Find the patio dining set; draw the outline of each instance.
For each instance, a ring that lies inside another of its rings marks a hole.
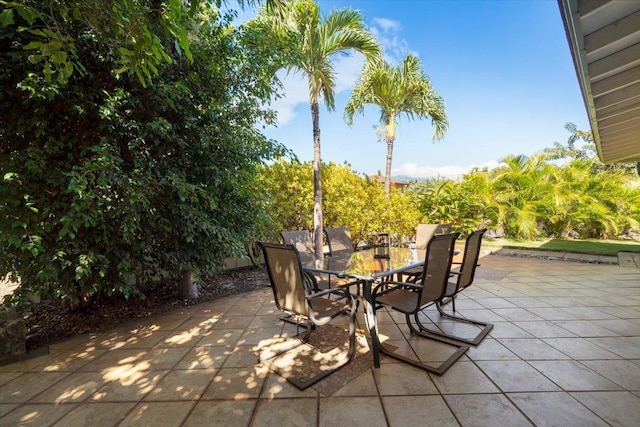
[[[324,230],[330,252],[320,260],[316,259],[311,233],[306,230],[281,232],[283,243],[258,242],[263,252],[268,274],[276,305],[285,314],[281,319],[304,327],[305,331],[295,338],[307,344],[313,332],[322,333],[322,326],[343,315],[349,319],[348,349],[345,357],[309,380],[301,381],[292,376],[282,375],[302,391],[349,363],[355,354],[356,340],[356,314],[359,307],[364,307],[364,316],[374,367],[379,369],[381,353],[437,375],[442,375],[472,346],[477,346],[493,328],[493,324],[456,315],[455,297],[473,283],[480,252],[482,238],[487,230],[483,229],[470,233],[466,239],[460,262],[454,262],[454,258],[459,252],[454,246],[461,233],[452,233],[449,224],[421,224],[417,227],[415,242],[408,247],[391,247],[387,236],[382,234],[375,246],[356,250],[347,227],[328,228]],[[446,345],[451,350],[446,359],[435,364],[409,357],[383,342],[378,326],[377,313],[381,310],[398,313],[404,317],[410,334]],[[435,307],[440,318],[473,326],[473,335],[451,333],[437,323],[432,324],[426,311],[430,307]]]

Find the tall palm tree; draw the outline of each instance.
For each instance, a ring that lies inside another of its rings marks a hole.
[[[307,77],[313,130],[314,155],[313,162],[314,199],[313,231],[315,244],[315,253],[317,260],[323,256],[323,234],[321,172],[321,155],[319,113],[319,104],[321,97],[330,112],[335,109],[334,97],[335,81],[335,72],[331,59],[337,54],[353,49],[363,54],[368,58],[374,58],[380,55],[380,49],[375,38],[367,30],[362,16],[359,11],[348,8],[333,10],[326,18],[321,16],[318,4],[310,0],[298,0],[284,5],[285,9],[274,23],[274,29],[285,33],[288,41],[289,56],[288,69],[303,73]]]
[[[380,121],[384,131],[384,139],[387,144],[387,151],[385,175],[385,193],[388,197],[390,189],[392,157],[396,133],[397,121],[403,114],[410,119],[431,117],[434,128],[433,140],[437,140],[442,138],[448,127],[448,122],[442,97],[434,90],[428,77],[422,69],[419,59],[415,55],[409,54],[400,65],[394,66],[385,61],[368,61],[358,82],[345,108],[344,119],[350,126],[353,122],[353,118],[356,113],[364,114],[364,105],[373,104],[380,106]]]

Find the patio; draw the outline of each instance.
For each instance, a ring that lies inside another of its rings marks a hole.
[[[302,392],[257,363],[256,348],[284,333],[295,334],[295,327],[280,321],[269,289],[206,303],[140,323],[125,325],[106,334],[82,336],[50,346],[49,354],[0,367],[0,425],[123,426],[195,426],[204,425],[245,426],[329,426],[496,425],[637,426],[640,419],[640,269],[611,265],[488,255],[482,258],[476,282],[456,301],[460,314],[494,323],[494,328],[480,345],[472,348],[441,378],[383,356],[380,370],[369,367],[328,397],[313,387]],[[411,344],[421,358],[438,359],[437,349],[405,335],[400,316],[382,315],[379,319],[382,335],[399,348]]]

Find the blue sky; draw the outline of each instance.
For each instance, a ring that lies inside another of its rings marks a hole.
[[[376,0],[353,1],[321,0],[319,4],[325,17],[332,9],[351,7],[361,11],[369,28],[378,36],[387,60],[398,63],[410,52],[417,55],[437,92],[444,98],[450,126],[444,139],[434,143],[432,139],[433,130],[430,120],[410,121],[406,118],[400,119],[393,155],[392,175],[419,178],[434,176],[457,176],[475,166],[493,166],[509,153],[531,155],[556,142],[565,143],[569,134],[564,128],[565,122],[574,122],[581,130],[590,130],[556,0],[522,1],[444,1]],[[374,106],[367,107],[365,115],[356,116],[353,127],[347,126],[343,119],[343,110],[364,63],[364,59],[358,52],[347,56],[336,56],[334,61],[337,78],[335,111],[328,111],[322,104],[320,114],[322,160],[349,164],[359,173],[374,174],[385,168],[386,145],[378,140],[374,131],[379,119],[379,109]],[[312,128],[307,85],[300,74],[282,74],[286,89],[285,98],[271,105],[278,111],[279,126],[265,130],[265,134],[291,148],[303,162],[313,158]]]

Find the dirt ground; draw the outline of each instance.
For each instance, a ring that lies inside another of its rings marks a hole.
[[[25,316],[27,327],[27,350],[41,347],[60,340],[85,333],[108,330],[122,323],[132,320],[170,312],[175,309],[262,288],[269,284],[265,268],[250,268],[225,272],[203,280],[199,287],[200,298],[196,301],[179,300],[178,286],[157,286],[148,294],[146,299],[134,298],[127,299],[119,297],[107,299],[103,297],[99,304],[75,311],[64,310],[59,303],[51,301],[43,301],[30,313]],[[11,291],[16,285],[5,280],[0,282],[0,298]]]

